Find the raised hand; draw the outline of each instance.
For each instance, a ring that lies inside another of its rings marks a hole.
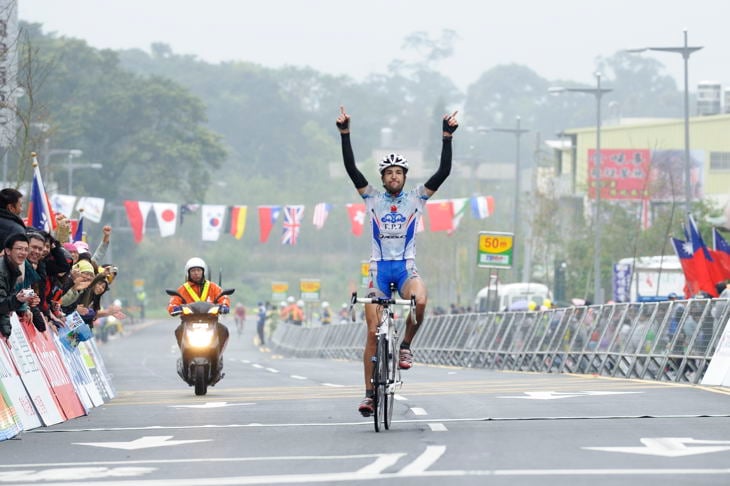
[[[345,111],[344,106],[340,106],[340,114],[336,120],[336,124],[338,128],[341,133],[349,133],[349,127],[350,117]]]
[[[458,122],[456,118],[457,110],[453,114],[444,116],[442,126],[443,132],[449,136],[458,128]]]

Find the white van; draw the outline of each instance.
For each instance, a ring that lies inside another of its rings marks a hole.
[[[504,284],[498,286],[496,290],[496,298],[494,295],[495,289],[491,288],[491,294],[489,287],[482,288],[477,294],[475,302],[475,308],[477,312],[496,311],[502,311],[511,309],[515,303],[522,301],[526,302],[533,301],[539,309],[545,299],[552,299],[551,293],[548,287],[544,284],[528,282]],[[492,304],[497,301],[497,305]]]

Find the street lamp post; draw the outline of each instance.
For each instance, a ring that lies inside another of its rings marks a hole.
[[[595,95],[596,103],[596,148],[594,157],[595,191],[596,199],[593,214],[594,236],[594,304],[603,304],[603,290],[601,286],[600,258],[601,254],[601,231],[600,220],[601,188],[601,100],[603,95],[613,90],[611,88],[601,88],[601,73],[595,73],[596,81],[596,88],[575,88],[555,87],[549,88],[549,92],[557,94],[565,92],[575,92]]]
[[[47,172],[46,176],[53,173],[50,169],[50,160],[52,156],[57,155],[64,155],[67,157],[68,163],[71,163],[72,159],[80,157],[83,155],[83,151],[79,149],[52,149],[43,154],[43,163],[44,167]],[[46,182],[47,186],[51,181],[51,178],[47,178]]]
[[[103,165],[99,163],[92,163],[88,164],[76,163],[76,164],[72,162],[73,157],[69,154],[67,166],[68,176],[68,193],[73,195],[73,170],[78,168],[83,169],[102,169]]]
[[[685,166],[685,211],[689,214],[691,207],[691,202],[693,197],[691,183],[690,135],[689,134],[689,85],[688,62],[691,54],[703,48],[702,46],[688,46],[688,32],[685,28],[683,32],[684,42],[682,46],[664,47],[647,47],[635,49],[628,49],[627,52],[636,53],[648,51],[657,51],[678,53],[682,55],[684,62],[684,144]]]
[[[520,173],[520,142],[522,134],[529,132],[529,129],[525,129],[521,128],[521,119],[518,115],[516,118],[516,128],[477,127],[477,131],[482,132],[493,132],[510,133],[515,135],[516,141],[515,170],[515,187],[513,207],[513,232],[515,242],[519,241],[517,236],[518,232],[519,218]],[[519,275],[516,260],[517,253],[515,244],[513,248],[513,277],[516,282],[519,281]],[[529,281],[529,275],[523,275],[523,281]],[[521,248],[525,248],[524,244]]]

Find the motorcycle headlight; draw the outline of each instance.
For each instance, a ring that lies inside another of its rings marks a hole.
[[[208,314],[214,315],[218,315],[219,311],[219,306],[217,305],[212,307],[208,310]]]
[[[186,330],[187,339],[189,344],[194,347],[207,347],[211,345],[214,337],[214,328],[210,327],[206,324],[194,324]]]

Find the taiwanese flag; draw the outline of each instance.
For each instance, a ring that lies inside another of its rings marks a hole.
[[[430,227],[431,231],[435,232],[440,231],[452,231],[453,229],[454,208],[451,200],[439,200],[437,201],[430,201],[426,203],[426,209],[428,214]]]
[[[685,298],[690,298],[701,291],[707,292],[712,295],[716,295],[716,289],[708,272],[704,257],[701,251],[695,253],[692,243],[674,238],[669,238],[679,259],[685,276],[685,286],[684,290]]]
[[[76,225],[74,229],[72,223],[73,235],[73,241],[83,241],[83,235],[84,231],[83,224],[83,213],[81,213]]]
[[[245,229],[246,220],[247,212],[247,206],[230,206],[230,223],[229,232],[237,239],[241,239],[244,233]]]
[[[260,242],[264,243],[267,241],[271,231],[281,212],[281,206],[258,206],[258,212],[260,228]]]
[[[348,214],[351,224],[351,229],[352,233],[356,236],[361,236],[363,231],[365,219],[366,212],[366,207],[364,203],[360,203],[356,204],[347,204],[347,208]]]
[[[712,284],[710,290],[702,289],[714,297],[717,297],[716,283],[726,280],[725,274],[719,263],[714,259],[710,251],[706,245],[700,233],[696,223],[691,214],[688,214],[688,231],[691,239],[692,247],[695,255],[694,259],[699,261],[698,265],[704,264],[708,277]]]
[[[726,279],[730,279],[730,244],[725,240],[717,229],[718,228],[713,228],[713,244],[714,250],[713,255],[722,268],[724,272]]]
[[[34,172],[29,201],[27,217],[28,225],[40,230],[44,230],[49,232],[56,227],[55,216],[52,209],[42,181],[40,170],[34,155]]]

